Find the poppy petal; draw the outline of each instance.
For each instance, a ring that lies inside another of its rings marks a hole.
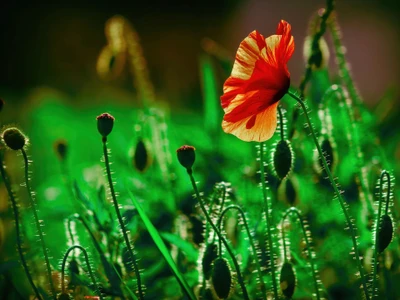
[[[294,43],[294,39],[291,33],[291,25],[287,22],[283,20],[281,20],[277,28],[277,35],[281,35],[282,36],[281,41],[278,47],[277,46],[277,51],[278,59],[282,62],[286,64],[288,62],[292,55],[294,51],[295,46]]]
[[[260,58],[260,53],[266,46],[265,42],[265,38],[257,31],[253,31],[243,40],[239,46],[236,56],[231,75],[227,80],[224,85],[223,90],[224,94],[221,98],[221,103],[223,108],[227,107],[229,104],[235,97],[244,87],[247,83],[247,81],[251,76],[253,72],[256,62]]]
[[[255,141],[262,142],[267,140],[271,138],[276,130],[277,124],[277,110],[278,102],[270,106],[260,113],[246,118],[234,123],[225,121],[225,119],[222,123],[222,127],[224,132],[232,134],[236,136],[240,139],[244,141]]]

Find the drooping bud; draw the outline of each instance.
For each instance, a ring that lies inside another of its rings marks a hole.
[[[181,165],[187,169],[187,171],[191,173],[191,170],[193,165],[195,161],[195,148],[192,146],[184,145],[177,149],[177,153],[178,159]]]
[[[288,176],[292,168],[294,157],[292,148],[290,142],[287,140],[280,140],[276,145],[276,147],[273,154],[273,167],[277,177],[281,180]]]
[[[292,264],[288,262],[285,262],[282,266],[281,270],[280,279],[280,285],[282,292],[287,298],[291,299],[294,293],[295,288],[296,284],[296,279]]]
[[[203,275],[206,280],[210,279],[212,269],[212,265],[214,261],[218,256],[218,248],[216,244],[207,244],[206,249],[205,249],[202,261],[202,265]]]
[[[113,116],[108,113],[103,113],[96,118],[97,120],[97,126],[99,133],[103,136],[101,137],[106,138],[111,132],[112,131],[115,119]]]
[[[72,299],[68,293],[64,292],[65,293],[62,293],[57,296],[57,300],[68,300]]]
[[[7,147],[8,147],[13,150],[21,150],[27,144],[28,140],[26,136],[17,128],[13,127],[5,129],[2,134],[2,138]]]
[[[217,296],[221,299],[225,299],[229,296],[232,284],[232,276],[230,268],[228,263],[226,259],[222,258],[217,258],[214,263],[212,274],[212,284],[215,292]]]
[[[61,140],[57,140],[54,144],[54,149],[58,157],[61,161],[64,161],[66,159],[68,147],[67,143],[65,140],[59,139]]]
[[[312,67],[316,69],[320,69],[324,68],[328,65],[330,56],[329,48],[327,44],[327,43],[323,37],[320,38],[317,46],[315,50],[314,48],[314,54],[313,51],[312,47],[314,37],[312,36],[307,36],[304,42],[303,53],[304,59],[307,63],[311,55],[313,56],[312,59],[311,64],[312,62]]]
[[[148,168],[151,163],[151,158],[147,149],[146,145],[142,139],[139,139],[139,140],[136,146],[134,154],[133,161],[135,167],[138,171],[143,172]]]
[[[393,225],[391,217],[386,214],[381,217],[381,218],[379,226],[378,237],[378,243],[377,248],[379,253],[383,252],[389,245],[391,243],[393,236]]]

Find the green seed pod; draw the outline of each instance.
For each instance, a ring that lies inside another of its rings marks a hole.
[[[208,244],[206,247],[203,257],[202,262],[203,277],[207,280],[210,278],[212,269],[212,265],[214,261],[218,256],[218,248],[216,244]]]
[[[280,279],[280,284],[281,290],[284,296],[288,298],[292,298],[295,289],[296,283],[296,277],[291,263],[285,262],[282,266],[281,270]]]
[[[381,217],[381,218],[379,226],[378,237],[378,243],[377,248],[379,253],[383,252],[388,246],[391,243],[393,235],[393,225],[391,217],[386,214]]]
[[[184,145],[177,149],[177,153],[178,159],[181,165],[187,169],[189,171],[190,171],[195,161],[195,148],[192,146]]]
[[[106,138],[111,132],[112,131],[115,119],[113,116],[108,113],[103,113],[96,118],[97,120],[97,126],[99,133],[103,136],[101,137]]]
[[[273,157],[273,167],[277,177],[281,180],[288,176],[292,168],[294,157],[291,145],[289,141],[287,140],[280,140],[276,145],[275,152],[274,150]]]
[[[2,138],[4,142],[10,149],[15,150],[21,150],[27,143],[27,139],[25,135],[17,128],[13,127],[5,129],[2,134]]]
[[[232,277],[230,268],[228,263],[226,259],[222,258],[217,258],[214,262],[212,274],[212,283],[214,290],[216,294],[220,299],[224,299],[228,298],[231,289],[232,281]]]
[[[133,159],[133,163],[136,169],[141,172],[144,172],[150,164],[151,163],[151,159],[148,151],[146,145],[142,139],[139,139],[139,140],[136,146]]]

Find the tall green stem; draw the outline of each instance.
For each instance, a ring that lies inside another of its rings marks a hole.
[[[131,246],[127,231],[124,224],[122,216],[119,209],[119,205],[117,201],[115,192],[112,179],[108,154],[107,144],[107,138],[103,137],[103,151],[105,163],[109,186],[112,198],[113,203],[121,229],[125,243],[133,265],[137,281],[139,299],[144,299],[144,296],[141,281],[141,277],[137,262]]]
[[[367,300],[370,299],[365,279],[365,275],[363,267],[361,262],[355,230],[355,227],[352,222],[348,211],[346,205],[338,188],[324,156],[315,133],[309,116],[307,110],[305,103],[296,95],[290,91],[287,91],[289,95],[298,102],[302,109],[306,118],[307,123],[311,133],[319,155],[323,164],[325,170],[330,181],[343,212],[351,235],[354,251],[354,253],[361,279],[364,293]]]
[[[16,232],[17,248],[21,262],[28,280],[36,296],[40,300],[42,298],[34,282],[29,270],[22,246],[20,227],[19,213],[17,201],[14,193],[12,189],[10,184],[9,179],[5,171],[3,164],[3,158],[1,152],[0,161],[0,172],[7,190],[12,206],[16,228]]]
[[[79,245],[74,245],[69,248],[65,254],[62,261],[61,278],[61,285],[62,293],[65,293],[65,269],[66,263],[69,253],[75,249],[77,249],[81,250],[85,257],[85,261],[87,266],[88,272],[91,278],[91,280],[95,288],[97,288],[97,293],[101,300],[103,300],[103,297],[101,292],[98,288],[97,282],[95,278],[94,274],[90,265],[88,255],[86,249]]]
[[[274,247],[272,239],[272,234],[271,230],[272,222],[270,216],[270,211],[267,192],[268,188],[265,181],[265,171],[264,146],[263,141],[260,145],[260,157],[261,179],[262,191],[263,195],[267,229],[268,241],[268,246],[270,254],[270,263],[273,287],[274,299],[279,299],[278,294],[277,280],[276,275],[275,262]]]
[[[44,225],[43,220],[39,220],[37,204],[34,198],[33,192],[30,185],[29,175],[28,166],[29,168],[29,163],[27,155],[24,149],[22,147],[21,151],[24,161],[25,177],[25,181],[28,192],[30,203],[31,204],[34,216],[36,228],[39,234],[39,237],[42,248],[43,254],[45,259],[45,263],[47,272],[47,275],[50,286],[53,299],[57,300],[56,299],[56,294],[52,278],[51,268],[50,265],[47,248],[44,239],[44,235],[41,227]]]
[[[231,258],[236,270],[238,281],[241,287],[243,294],[243,298],[247,300],[249,300],[249,298],[247,290],[245,286],[244,282],[240,269],[240,267],[233,252],[230,247],[226,240],[222,235],[213,222],[206,209],[202,199],[198,190],[197,185],[191,171],[191,169],[188,169],[188,174],[190,178],[192,185],[201,208],[203,212],[206,217],[208,223],[210,224],[214,231],[217,235],[219,239],[223,243]]]
[[[248,226],[247,220],[243,211],[241,207],[237,205],[230,205],[224,209],[220,215],[218,222],[218,230],[219,228],[220,230],[222,221],[225,215],[229,210],[234,209],[238,211],[242,219],[244,227],[245,227],[249,242],[253,252],[253,256],[257,270],[260,282],[262,297],[265,300],[266,298],[266,291],[265,284],[263,280],[261,268],[258,258],[257,252],[252,235]]]

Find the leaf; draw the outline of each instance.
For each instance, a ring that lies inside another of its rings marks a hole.
[[[189,262],[197,262],[198,254],[198,252],[192,243],[189,242],[184,240],[180,237],[175,234],[174,234],[167,232],[161,232],[160,234],[162,238],[163,238],[171,244],[177,246],[180,250],[184,252]]]
[[[148,217],[146,213],[135,198],[129,189],[127,189],[128,194],[133,204],[136,208],[144,224],[153,240],[160,251],[183,290],[187,295],[190,299],[195,300],[196,298],[193,293],[189,285],[183,276],[178,269],[170,254],[168,249],[164,243],[158,231],[154,226]]]

